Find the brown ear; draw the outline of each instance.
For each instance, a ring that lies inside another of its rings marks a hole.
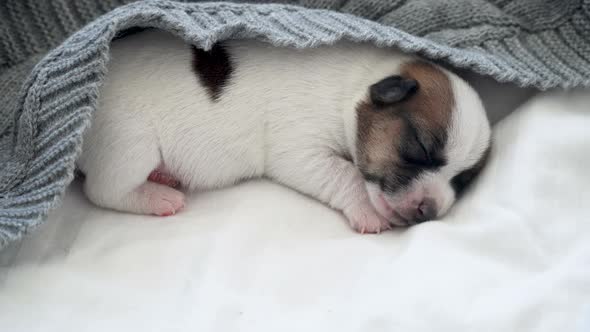
[[[415,94],[419,88],[418,82],[415,80],[396,75],[385,78],[378,82],[370,86],[369,90],[371,102],[377,106],[385,106],[397,103],[405,100]]]

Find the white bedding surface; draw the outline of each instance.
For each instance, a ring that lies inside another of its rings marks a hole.
[[[0,331],[432,331],[590,331],[590,99],[590,92],[544,94],[533,99],[497,126],[495,149],[491,163],[472,192],[443,220],[378,235],[360,235],[351,231],[340,214],[286,188],[263,181],[250,182],[236,187],[192,196],[185,211],[169,218],[126,215],[95,208],[86,201],[77,182],[67,194],[63,206],[52,214],[50,221],[30,237],[0,254]]]

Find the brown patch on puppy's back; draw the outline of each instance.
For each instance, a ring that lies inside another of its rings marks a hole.
[[[216,44],[208,51],[206,51],[193,47],[193,61],[192,66],[193,70],[197,75],[201,83],[209,92],[211,98],[214,102],[219,98],[223,88],[227,83],[233,71],[231,60],[227,51],[222,44]]]

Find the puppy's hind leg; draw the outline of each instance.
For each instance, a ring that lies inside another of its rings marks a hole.
[[[120,211],[142,214],[153,214],[161,216],[171,216],[184,207],[185,197],[183,193],[166,185],[148,181],[148,176],[162,163],[156,139],[143,139],[131,141],[125,140],[130,144],[117,144],[94,152],[86,162],[87,168],[84,189],[88,198],[97,205]]]

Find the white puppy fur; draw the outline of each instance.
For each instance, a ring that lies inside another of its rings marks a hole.
[[[452,85],[456,105],[449,128],[446,149],[448,164],[435,172],[425,172],[399,193],[386,195],[376,186],[365,180],[355,163],[357,158],[358,137],[356,108],[360,100],[367,99],[367,88],[384,77],[398,73],[400,65],[412,58],[390,49],[382,49],[366,44],[340,43],[334,46],[302,50],[274,47],[257,41],[228,41],[224,45],[229,50],[233,72],[216,101],[198,79],[191,66],[193,55],[191,47],[179,39],[158,31],[148,31],[113,42],[108,70],[91,127],[87,130],[78,166],[86,175],[85,193],[97,205],[128,212],[163,215],[173,214],[184,206],[184,195],[180,190],[146,180],[152,170],[158,169],[176,179],[189,191],[218,188],[251,178],[265,176],[319,200],[344,213],[354,229],[364,232],[378,232],[401,221],[389,212],[397,206],[430,194],[440,204],[437,215],[445,213],[456,197],[449,183],[451,178],[477,161],[489,144],[489,125],[477,94],[461,79],[446,71]],[[390,207],[384,209],[379,197],[384,198]]]

